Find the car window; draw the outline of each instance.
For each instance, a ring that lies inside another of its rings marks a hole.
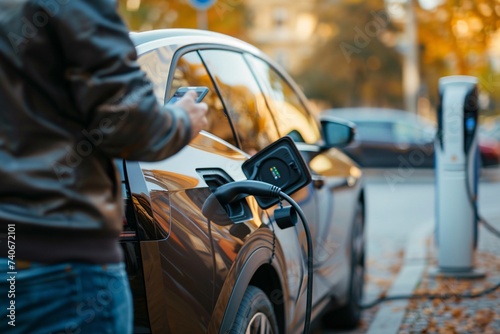
[[[434,125],[423,123],[421,129],[422,142],[425,143],[433,142],[435,138],[436,134],[436,129]]]
[[[389,122],[374,122],[356,121],[356,139],[362,141],[366,141],[389,142],[387,143],[394,142],[392,124]]]
[[[216,82],[232,121],[240,141],[241,149],[252,155],[279,138],[279,135],[262,93],[254,77],[243,57],[241,53],[224,50],[203,50],[199,52]]]
[[[317,143],[320,138],[320,132],[314,118],[309,114],[296,93],[288,82],[272,67],[265,61],[250,55],[245,55],[260,84],[275,118],[278,129],[281,135],[290,135],[295,141],[308,143],[312,144]]]
[[[237,144],[230,122],[225,112],[223,104],[215,89],[210,77],[198,53],[195,50],[182,56],[178,61],[175,67],[173,78],[170,88],[169,99],[179,87],[188,86],[203,86],[208,87],[209,91],[202,101],[208,104],[208,111],[207,116],[208,122],[207,131],[224,140],[236,146]]]
[[[428,126],[423,126],[425,125],[418,122],[414,124],[405,123],[401,122],[396,122],[394,125],[394,135],[396,143],[409,143],[420,144],[427,143],[433,140],[433,130]]]
[[[164,103],[168,76],[173,54],[173,51],[168,47],[161,47],[140,55],[138,59],[138,62],[142,70],[145,71],[148,77],[154,85],[154,92],[160,104]]]
[[[394,125],[394,138],[397,143],[420,143],[422,134],[418,129],[418,128],[413,125],[405,123],[397,122]]]

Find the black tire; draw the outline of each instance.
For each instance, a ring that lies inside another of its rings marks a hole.
[[[323,323],[326,327],[333,328],[351,329],[356,328],[359,324],[361,319],[362,311],[360,307],[363,297],[363,290],[365,278],[365,248],[364,225],[364,205],[360,201],[357,206],[353,224],[350,243],[351,253],[351,264],[348,297],[347,303],[343,306],[327,313],[323,319]]]
[[[238,310],[234,323],[229,334],[249,334],[256,333],[279,334],[279,331],[273,306],[265,293],[260,289],[254,286],[248,286]]]

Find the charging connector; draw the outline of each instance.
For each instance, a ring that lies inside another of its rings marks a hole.
[[[207,199],[203,205],[202,212],[209,220],[216,219],[223,219],[224,213],[220,212],[221,208],[229,204],[233,201],[239,200],[249,195],[256,196],[276,198],[280,203],[282,199],[287,201],[294,209],[299,216],[305,232],[307,243],[307,268],[308,276],[307,280],[306,311],[303,334],[308,334],[309,332],[312,307],[313,271],[313,255],[312,238],[305,215],[299,205],[288,195],[276,186],[262,181],[246,180],[244,181],[232,182],[218,187]]]

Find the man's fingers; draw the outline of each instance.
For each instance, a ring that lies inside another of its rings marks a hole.
[[[187,113],[191,121],[192,131],[192,138],[194,138],[201,130],[206,128],[208,124],[207,114],[208,110],[208,105],[204,102],[196,103],[197,95],[195,91],[189,91],[180,99],[175,104],[184,109]]]
[[[205,112],[209,111],[208,110],[208,106],[205,102],[202,102],[198,103],[198,106]]]
[[[183,95],[194,100],[196,100],[197,96],[196,92],[192,90],[188,90],[190,91],[187,91],[185,95]]]

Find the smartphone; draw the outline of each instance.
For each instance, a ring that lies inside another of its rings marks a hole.
[[[192,90],[196,92],[197,96],[196,103],[201,102],[202,100],[207,94],[209,90],[207,87],[199,86],[194,86],[190,87],[179,87],[174,94],[167,103],[167,104],[171,104],[176,102],[189,91]]]

